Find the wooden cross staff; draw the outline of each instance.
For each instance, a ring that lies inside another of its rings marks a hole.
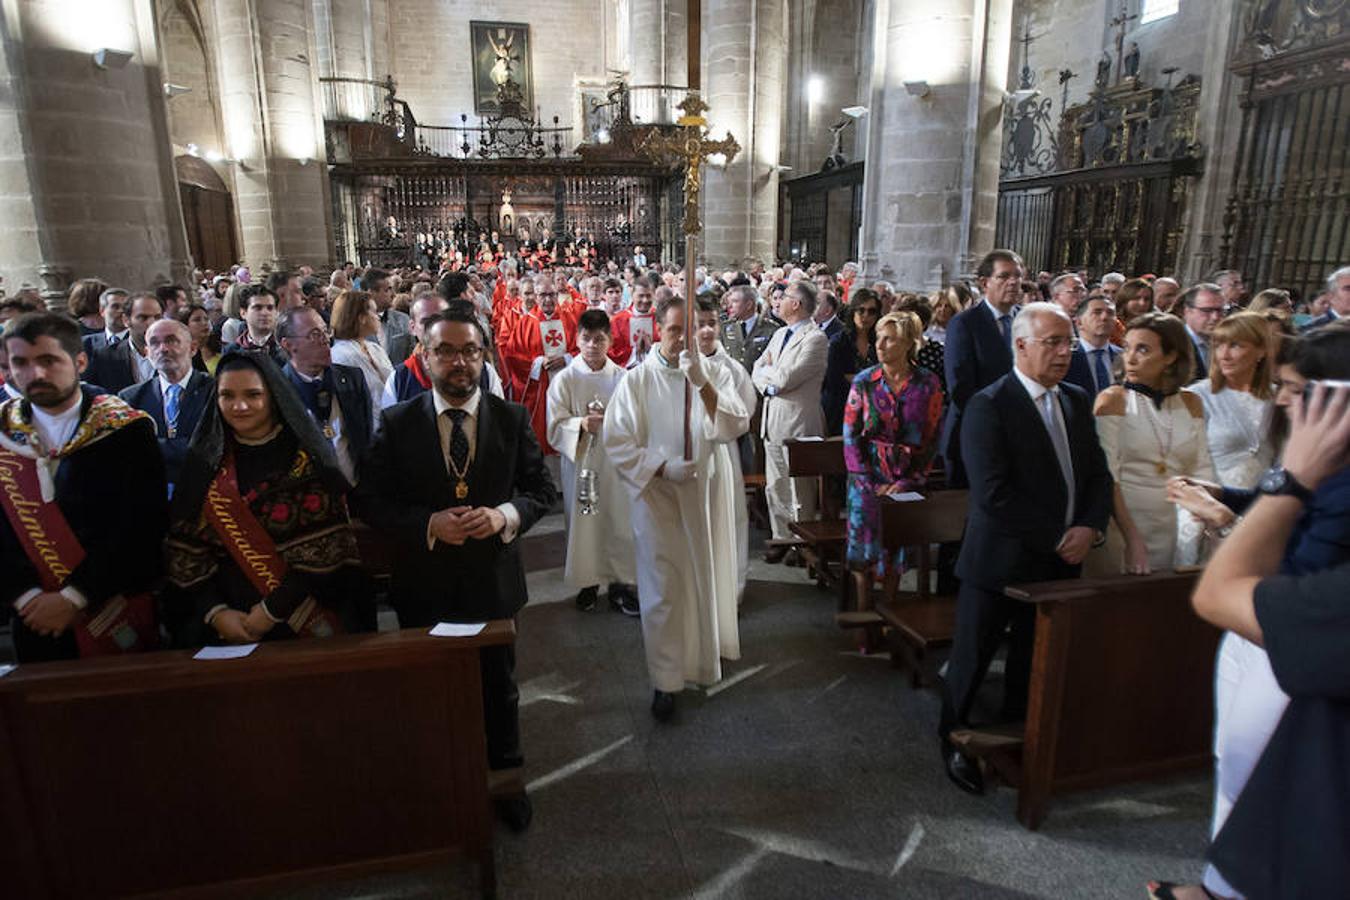
[[[649,133],[639,146],[639,151],[660,163],[683,163],[685,170],[683,231],[685,235],[684,304],[684,334],[686,351],[697,354],[695,302],[695,261],[698,235],[702,227],[699,212],[702,166],[709,156],[721,153],[729,164],[740,150],[739,143],[729,134],[722,140],[710,140],[707,135],[707,122],[702,115],[708,108],[693,89],[677,107],[684,113],[677,122],[678,130],[671,134]],[[692,394],[686,382],[684,412],[684,459],[692,460],[691,414]]]

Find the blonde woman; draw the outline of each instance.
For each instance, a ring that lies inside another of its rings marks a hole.
[[[358,369],[362,374],[371,397],[372,427],[378,427],[378,420],[384,386],[392,373],[393,367],[386,352],[373,338],[378,334],[380,327],[375,301],[366,291],[345,290],[341,293],[334,304],[330,323],[334,339],[331,351],[332,362]]]

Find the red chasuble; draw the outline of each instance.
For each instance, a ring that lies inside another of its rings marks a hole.
[[[656,326],[653,313],[643,318],[630,307],[621,311],[611,318],[612,341],[608,355],[616,364],[627,367],[632,360],[634,327],[631,320],[635,317],[650,323],[650,332],[653,346],[659,339],[659,328]]]
[[[541,361],[536,369],[536,360],[576,353],[576,314],[561,310],[552,320],[545,320],[537,308],[518,319],[503,352],[503,362],[513,378],[521,377],[519,401],[528,409],[536,436],[545,455],[555,453],[547,441],[547,416],[546,399],[551,374]]]

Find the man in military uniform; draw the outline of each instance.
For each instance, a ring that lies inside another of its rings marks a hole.
[[[756,361],[767,346],[770,338],[780,324],[759,312],[756,291],[751,285],[736,285],[729,289],[724,299],[729,318],[721,327],[721,341],[728,354],[739,362],[748,372],[752,371]]]

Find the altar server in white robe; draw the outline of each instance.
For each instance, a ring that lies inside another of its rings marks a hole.
[[[636,538],[639,597],[647,663],[654,690],[652,714],[659,721],[667,721],[675,711],[675,696],[688,682],[707,686],[721,679],[721,658],[740,658],[736,622],[736,563],[730,538],[735,529],[732,510],[712,501],[715,447],[735,440],[748,429],[749,413],[726,368],[706,361],[701,353],[684,351],[684,313],[682,297],[665,298],[656,312],[662,335],[657,350],[626,375],[614,394],[603,425],[603,444],[634,498],[632,517]],[[684,457],[684,415],[687,383],[690,393],[691,460]]]
[[[635,552],[630,512],[631,500],[601,442],[603,415],[626,370],[609,359],[612,323],[602,309],[588,309],[579,316],[577,335],[578,355],[550,381],[547,397],[548,442],[561,453],[561,477],[568,534],[564,582],[580,591],[575,601],[580,610],[595,609],[600,585],[608,585],[609,603],[632,616],[640,613],[636,595]],[[594,473],[594,500],[589,513],[580,511],[578,474],[586,469]]]
[[[734,544],[736,552],[738,604],[743,598],[748,574],[748,513],[739,445],[718,443],[714,452],[714,479],[713,498],[714,504],[721,503],[731,509],[734,522]],[[719,320],[715,313],[700,308],[697,312],[697,339],[700,352],[704,354],[706,360],[722,367],[730,376],[735,390],[747,410],[753,411],[758,401],[758,393],[748,371],[726,351],[719,340]],[[723,542],[717,539],[714,546],[723,546]],[[721,521],[715,512],[714,521]]]

